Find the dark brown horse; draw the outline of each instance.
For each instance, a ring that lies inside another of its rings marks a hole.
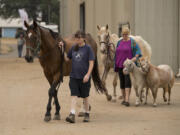
[[[27,29],[26,33],[28,42],[29,42],[29,47],[30,49],[32,54],[38,54],[38,56],[39,60],[44,72],[45,76],[48,81],[50,85],[49,94],[49,98],[47,106],[47,112],[46,112],[44,120],[47,121],[51,120],[51,115],[50,110],[51,112],[51,106],[52,98],[54,98],[54,102],[56,107],[56,110],[54,118],[56,120],[60,119],[60,113],[59,115],[60,107],[57,95],[58,89],[57,87],[61,84],[59,83],[62,82],[63,76],[69,76],[71,69],[71,62],[68,62],[64,61],[63,52],[63,51],[59,49],[58,44],[59,41],[63,41],[65,44],[65,52],[67,53],[74,44],[76,44],[76,43],[73,37],[69,38],[62,39],[58,34],[59,33],[55,33],[49,29],[40,26],[34,21],[32,25],[29,26],[25,21],[24,23]],[[95,87],[98,92],[104,92],[106,95],[108,100],[110,100],[112,96],[108,95],[107,91],[105,87],[102,83],[99,76],[98,66],[97,55],[97,45],[96,43],[88,33],[86,36],[86,41],[93,49],[96,58],[95,60],[94,67],[92,73],[92,77],[94,84]]]
[[[25,36],[26,46],[26,52],[25,59],[28,63],[32,63],[33,61],[34,60],[32,55],[31,52],[30,39],[29,39],[27,34],[25,34],[24,38]]]

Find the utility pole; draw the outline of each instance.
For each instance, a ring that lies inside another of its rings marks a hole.
[[[48,7],[48,24],[50,24],[50,16],[51,4],[51,0],[49,0]]]
[[[1,36],[0,38],[0,56],[1,54]]]
[[[50,24],[50,5],[48,3],[48,24]]]

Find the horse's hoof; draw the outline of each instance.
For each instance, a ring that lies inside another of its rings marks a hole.
[[[113,101],[115,104],[116,100],[117,99],[112,99],[112,103]]]
[[[116,102],[116,97],[113,96],[112,98],[112,102]]]
[[[170,102],[168,102],[168,105],[170,105]]]
[[[167,100],[168,99],[164,98],[164,102],[167,102]]]
[[[54,120],[60,120],[60,116],[61,115],[58,114],[54,115],[53,121]]]
[[[157,104],[153,104],[153,107],[157,107]]]
[[[51,116],[45,116],[44,120],[45,122],[49,122],[51,120]]]
[[[78,117],[84,117],[85,115],[85,113],[83,112],[79,112]]]
[[[138,105],[136,102],[135,106],[137,107],[141,104],[138,103]]]
[[[108,101],[111,101],[112,97],[111,95],[108,95],[107,98]]]
[[[147,102],[145,102],[144,105],[147,105]]]
[[[118,100],[119,98],[119,100],[123,99],[123,96],[119,96]]]

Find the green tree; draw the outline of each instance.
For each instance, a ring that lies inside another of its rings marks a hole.
[[[28,14],[29,19],[32,19],[37,20],[39,13],[42,13],[42,21],[43,21],[49,24],[50,23],[56,24],[59,25],[59,0],[0,0],[0,16],[4,18],[14,18],[19,17],[18,9],[20,9],[24,8]]]

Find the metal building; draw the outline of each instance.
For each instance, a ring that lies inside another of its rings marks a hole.
[[[102,26],[108,24],[112,32],[118,34],[120,24],[126,22],[130,22],[131,27],[131,31],[133,35],[141,35],[145,40],[149,42],[152,48],[152,63],[156,65],[163,64],[167,64],[171,66],[176,73],[180,65],[180,54],[179,56],[180,49],[179,45],[180,45],[180,0],[60,0],[60,16],[61,34],[65,36],[73,33],[80,28],[92,34],[95,39],[96,37],[97,29],[97,25]]]

